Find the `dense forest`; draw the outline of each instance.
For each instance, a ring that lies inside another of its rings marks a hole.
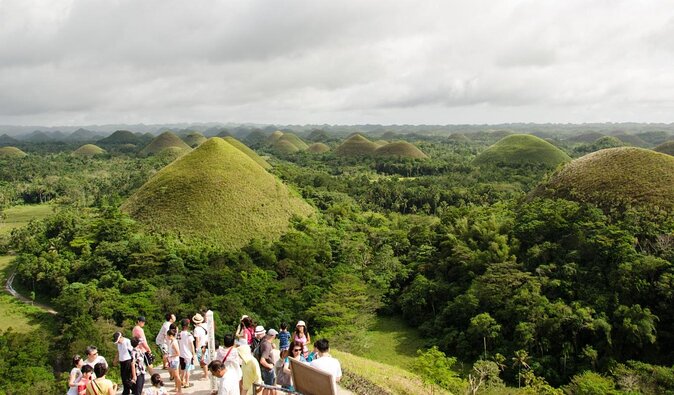
[[[363,140],[345,150],[343,143],[354,137],[329,130],[284,129],[274,137],[275,129],[210,130],[210,135],[238,137],[271,165],[268,171],[311,206],[313,214],[291,216],[287,230],[277,238],[253,237],[241,248],[230,248],[173,231],[160,232],[129,214],[123,203],[166,166],[199,151],[163,151],[150,155],[142,152],[152,137],[135,133],[136,141],[90,140],[105,150],[93,155],[72,155],[81,144],[21,141],[17,146],[28,155],[0,157],[0,208],[39,203],[52,204],[55,214],[17,229],[0,241],[2,252],[14,254],[19,288],[50,304],[59,312],[55,323],[25,337],[11,330],[0,333],[0,393],[62,393],[68,358],[93,343],[112,356],[109,336],[119,328],[130,328],[139,313],[148,318],[148,333],[156,333],[167,310],[186,317],[206,308],[214,310],[218,338],[232,330],[244,312],[265,326],[305,318],[319,334],[329,337],[340,351],[351,351],[369,347],[363,336],[378,315],[400,317],[425,339],[426,349],[419,351],[419,371],[425,382],[455,393],[613,393],[674,394],[674,232],[672,173],[674,158],[649,150],[672,138],[670,133],[635,130],[634,139],[567,128],[546,127],[539,129],[546,135],[512,138],[510,131],[467,128],[426,134],[423,128],[371,128],[362,130]],[[629,184],[584,194],[558,189],[559,180],[571,179],[562,171],[601,160],[578,162],[578,158],[603,153],[606,148],[640,156],[620,170],[638,178]],[[378,154],[375,142],[407,141],[428,157]],[[448,358],[444,367],[423,369],[424,358]],[[640,172],[661,179],[662,189],[632,184],[649,179]],[[328,152],[311,152],[314,143],[327,145]],[[288,149],[298,138],[306,148]],[[652,152],[658,167],[646,167]],[[359,152],[372,141],[371,154]],[[175,129],[176,135],[184,137],[189,131]]]

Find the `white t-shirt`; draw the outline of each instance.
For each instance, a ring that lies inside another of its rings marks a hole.
[[[181,331],[179,335],[180,339],[178,340],[179,344],[180,352],[180,357],[187,360],[192,360],[193,356],[192,350],[194,338],[192,334],[188,331]]]
[[[325,355],[321,357],[312,361],[310,365],[311,366],[330,374],[334,381],[342,376],[341,364],[338,360],[328,355]]]
[[[160,346],[165,344],[166,340],[166,334],[172,322],[166,321],[162,326],[155,340],[155,343]]]
[[[194,337],[199,340],[197,340],[197,346],[200,347],[208,344],[208,338],[206,329],[204,328],[200,325],[199,325],[195,327],[194,332]]]
[[[84,365],[88,365],[92,367],[92,368],[98,363],[104,363],[107,368],[108,365],[106,360],[103,356],[99,355],[98,355],[93,362],[89,362],[87,358],[83,361]]]
[[[119,361],[121,362],[129,360],[132,360],[131,351],[133,348],[131,345],[130,341],[128,338],[124,338],[121,343],[117,343],[118,352],[119,354]]]

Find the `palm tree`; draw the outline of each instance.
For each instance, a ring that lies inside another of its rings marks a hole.
[[[522,387],[521,386],[521,372],[522,368],[529,369],[528,360],[529,356],[526,350],[519,350],[514,353],[514,357],[512,359],[513,363],[512,366],[513,368],[518,367],[518,388]]]

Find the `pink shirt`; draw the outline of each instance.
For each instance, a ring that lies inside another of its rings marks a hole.
[[[142,328],[138,325],[133,328],[132,332],[132,336],[135,337],[139,338],[139,343],[138,347],[141,351],[146,352],[151,352],[151,351],[147,343],[143,328]]]

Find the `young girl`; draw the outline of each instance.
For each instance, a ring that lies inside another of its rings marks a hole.
[[[82,376],[80,380],[77,388],[78,392],[79,395],[85,395],[86,393],[86,388],[87,384],[91,381],[93,373],[93,369],[94,368],[89,365],[83,365],[81,368]]]
[[[241,345],[247,344],[252,347],[253,340],[255,336],[254,335],[255,329],[254,331],[255,326],[252,320],[247,315],[243,315],[239,324],[236,331],[236,338],[241,340]]]
[[[72,361],[73,368],[72,369],[69,376],[69,380],[68,384],[69,388],[67,394],[68,395],[78,395],[78,385],[82,377],[81,369],[84,364],[84,362],[79,355],[74,355]]]
[[[294,335],[293,341],[302,345],[303,349],[303,354],[305,359],[307,358],[309,353],[308,346],[311,342],[311,339],[304,321],[301,320],[297,323]]]
[[[152,387],[150,388],[145,390],[144,395],[167,395],[167,393],[163,387],[163,383],[159,374],[157,373],[151,375],[151,381]]]
[[[167,334],[169,373],[175,383],[175,394],[182,394],[182,383],[180,377],[179,371],[180,363],[180,351],[178,342],[176,338],[176,329],[171,329],[167,330]]]
[[[280,324],[280,331],[277,337],[279,340],[279,347],[280,351],[288,350],[290,342],[290,339],[291,335],[287,329],[288,328],[288,324],[284,322]]]

